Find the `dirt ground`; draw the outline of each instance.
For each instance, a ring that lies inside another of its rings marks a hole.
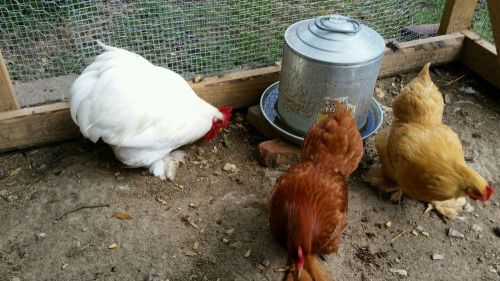
[[[103,143],[95,145],[83,139],[44,147],[0,154],[0,280],[257,280],[280,280],[284,275],[280,271],[287,263],[287,254],[272,240],[267,223],[267,202],[273,183],[283,170],[263,167],[256,160],[256,145],[265,139],[244,121],[245,111],[237,113],[224,139],[220,136],[214,141],[194,144],[186,148],[188,155],[187,164],[181,167],[175,183],[162,181],[148,174],[142,169],[128,169],[116,161],[110,149]],[[445,122],[457,131],[463,143],[467,162],[479,171],[497,189],[490,203],[485,208],[473,201],[474,211],[452,221],[445,221],[434,213],[424,214],[425,204],[405,198],[400,205],[392,204],[389,199],[360,181],[360,175],[372,164],[378,162],[371,138],[365,141],[365,156],[359,169],[350,179],[349,224],[344,234],[338,254],[329,256],[324,263],[330,273],[339,280],[500,280],[500,239],[494,229],[500,226],[500,174],[498,170],[500,166],[500,94],[458,64],[432,69],[432,78],[446,96]],[[402,86],[417,73],[410,73],[380,80],[377,84],[379,99],[385,107],[385,127],[391,122],[390,102]],[[117,210],[129,214],[133,219],[121,220],[112,216]],[[237,166],[237,172],[229,172],[222,169],[227,162]],[[449,228],[464,234],[463,238],[449,237]],[[442,259],[433,260],[434,254],[442,255]],[[403,276],[396,270],[406,270],[407,276]],[[393,223],[390,228],[385,227],[387,222]],[[117,248],[109,249],[114,242]],[[421,232],[429,232],[428,238]],[[69,212],[80,207],[89,207]]]

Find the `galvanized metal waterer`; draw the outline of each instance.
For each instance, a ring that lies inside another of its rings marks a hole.
[[[290,130],[302,136],[306,134],[309,127],[315,123],[320,115],[330,107],[332,99],[339,99],[352,110],[359,129],[365,124],[385,46],[384,39],[374,30],[351,18],[339,15],[331,15],[300,21],[290,26],[285,33],[284,48],[277,110],[281,120]]]

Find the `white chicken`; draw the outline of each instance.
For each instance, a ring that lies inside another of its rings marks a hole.
[[[168,69],[156,66],[141,56],[123,49],[109,46],[97,41],[104,50],[83,72],[72,85],[70,91],[70,110],[72,119],[79,127],[82,134],[94,143],[101,139],[111,146],[117,159],[131,167],[147,167],[152,174],[163,179],[173,180],[180,162],[184,161],[184,152],[176,149],[202,138],[208,140],[216,136],[217,132],[228,125],[230,119],[231,107],[216,108],[198,97],[186,81],[178,74]]]

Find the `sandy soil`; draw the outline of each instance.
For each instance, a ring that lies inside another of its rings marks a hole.
[[[141,169],[127,169],[115,160],[108,146],[80,140],[0,155],[0,280],[280,280],[284,274],[278,270],[287,265],[287,255],[271,238],[267,224],[267,202],[273,183],[282,171],[261,166],[256,159],[256,145],[264,139],[247,124],[240,111],[226,133],[228,142],[224,142],[222,136],[211,142],[194,144],[186,148],[189,160],[180,170],[175,183],[159,181]],[[377,162],[371,138],[365,142],[366,154],[360,167],[350,180],[350,203],[349,222],[338,254],[329,256],[324,263],[330,273],[339,280],[500,280],[500,238],[494,232],[495,227],[500,227],[500,202],[498,188],[500,184],[500,124],[500,93],[457,64],[432,70],[432,77],[446,96],[445,122],[457,131],[463,143],[467,161],[498,189],[489,204],[484,208],[473,201],[474,212],[464,214],[462,220],[444,221],[434,213],[424,214],[425,204],[405,198],[400,205],[393,205],[385,195],[379,193],[360,181],[360,175],[372,164]],[[385,97],[379,98],[386,108],[385,127],[392,118],[389,106],[401,85],[407,83],[416,73],[411,73],[381,80],[376,84]],[[130,214],[132,219],[120,220],[112,216],[118,211]],[[235,173],[221,169],[227,163],[233,163],[238,169]],[[449,237],[448,232],[450,228],[463,234],[464,238]],[[465,94],[462,87],[471,87],[475,93]],[[432,260],[434,254],[443,255],[443,260]],[[393,271],[406,270],[408,277]],[[78,207],[94,207],[86,208],[65,214]],[[422,235],[422,231],[430,233],[429,238]],[[446,84],[462,76],[457,82]],[[118,247],[109,249],[114,242]],[[384,226],[390,221],[392,227]]]

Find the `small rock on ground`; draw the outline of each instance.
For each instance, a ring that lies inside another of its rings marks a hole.
[[[402,269],[390,269],[390,272],[398,274],[402,276],[408,276],[408,274],[406,270]]]
[[[230,163],[226,163],[223,167],[222,169],[225,171],[231,172],[234,173],[238,170],[237,169],[236,165]]]
[[[448,236],[453,237],[459,238],[463,238],[465,237],[464,234],[463,234],[458,231],[451,228],[449,228],[448,232]]]
[[[482,231],[482,227],[476,224],[474,224],[471,226],[472,230],[474,230],[476,232],[480,232]]]
[[[385,94],[382,89],[381,89],[377,87],[375,89],[375,95],[380,99],[384,98]]]
[[[472,95],[476,93],[476,92],[473,88],[469,86],[470,87],[460,87],[459,90],[460,91],[464,93],[465,94]]]
[[[432,259],[435,260],[443,260],[444,258],[444,256],[440,254],[436,254],[436,253],[432,255]]]

